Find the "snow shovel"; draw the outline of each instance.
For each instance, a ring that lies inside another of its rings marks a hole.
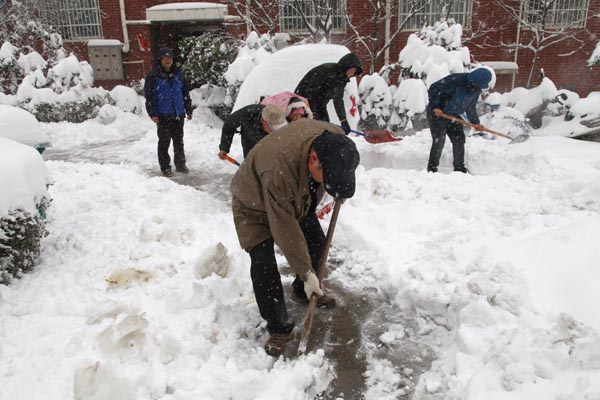
[[[322,281],[326,267],[329,250],[342,201],[341,199],[335,199],[335,204],[324,245],[322,254],[318,268],[318,276],[319,282],[323,282]],[[316,307],[318,297],[314,294],[312,294],[305,319],[304,324],[304,328],[301,340],[300,341],[297,354],[301,355],[306,353],[313,318]],[[321,288],[323,288],[321,283]]]
[[[389,130],[368,131],[364,132],[359,131],[350,129],[350,131],[354,133],[364,137],[366,141],[372,144],[384,143],[389,142],[401,141],[403,137],[394,137]],[[334,125],[343,129],[343,127],[339,125]]]
[[[527,141],[531,136],[524,134],[519,135],[514,138],[506,134],[494,131],[490,129],[484,127],[482,130],[485,132],[498,136],[505,138],[510,140],[509,144],[517,143],[521,143]],[[462,119],[451,116],[441,112],[440,116],[450,120],[454,122],[469,126],[476,129],[476,125],[466,121]]]

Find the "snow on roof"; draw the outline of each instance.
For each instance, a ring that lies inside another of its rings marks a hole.
[[[113,46],[123,46],[123,43],[118,40],[114,39],[92,39],[87,42],[88,47],[99,47],[108,46],[106,47]]]
[[[146,18],[151,21],[157,22],[162,21],[199,21],[224,20],[228,15],[227,10],[227,6],[222,4],[202,2],[187,2],[183,3],[174,3],[162,4],[150,7],[146,9]]]

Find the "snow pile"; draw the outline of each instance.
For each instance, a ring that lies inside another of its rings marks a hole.
[[[428,104],[428,93],[427,88],[421,79],[405,79],[401,81],[399,86],[393,97],[393,115],[390,121],[390,126],[396,126],[401,129],[408,130],[413,129],[413,121],[417,115],[421,120],[425,119],[424,113]]]
[[[10,106],[0,105],[0,137],[8,138],[33,147],[48,147],[50,144],[50,138],[46,132],[46,128],[39,123],[32,114],[22,109]]]
[[[34,148],[0,136],[0,185],[3,189],[0,198],[0,217],[6,217],[9,212],[17,210],[37,214],[36,206],[46,194],[47,187],[52,181],[50,173],[40,154]],[[0,236],[4,236],[1,231]]]
[[[137,115],[142,115],[142,104],[140,100],[140,97],[133,88],[120,85],[116,85],[110,92],[110,96],[114,101],[116,106],[123,111],[133,113]]]

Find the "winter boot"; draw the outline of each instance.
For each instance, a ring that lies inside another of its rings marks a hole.
[[[455,167],[454,170],[455,172],[459,172],[467,174],[471,173],[470,172],[467,168],[463,166],[464,167]]]
[[[267,354],[274,357],[278,357],[284,354],[286,345],[288,341],[292,338],[290,333],[273,333],[267,341],[264,347]]]
[[[184,165],[184,166],[176,168],[176,171],[181,173],[188,174],[190,171],[188,167]]]
[[[165,169],[167,170],[162,170],[162,172],[163,176],[168,177],[172,177],[174,175],[171,169]]]
[[[325,295],[323,295],[317,299],[317,307],[322,308],[332,308],[336,306],[336,302],[335,298]],[[310,302],[306,295],[305,291],[300,292],[295,290],[292,293],[292,299],[298,303],[303,304],[309,304]]]

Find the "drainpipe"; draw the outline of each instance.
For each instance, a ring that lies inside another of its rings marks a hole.
[[[120,7],[121,21],[123,33],[124,41],[123,39],[124,44],[122,50],[123,53],[128,53],[130,50],[130,45],[126,20],[125,5],[125,0],[119,0]]]
[[[384,45],[387,44],[390,38],[391,18],[391,0],[386,0],[386,10],[385,33],[385,38]],[[385,49],[384,62],[385,66],[390,64],[390,47],[389,47]]]
[[[516,43],[519,44],[520,42],[521,24],[522,26],[521,21],[523,17],[523,10],[524,2],[523,0],[520,4],[519,13],[519,21],[517,27],[516,39]],[[514,59],[514,63],[518,66],[517,62],[518,58],[518,53],[519,47],[516,47],[515,50]],[[515,88],[516,73],[512,74],[512,79],[511,90]]]

